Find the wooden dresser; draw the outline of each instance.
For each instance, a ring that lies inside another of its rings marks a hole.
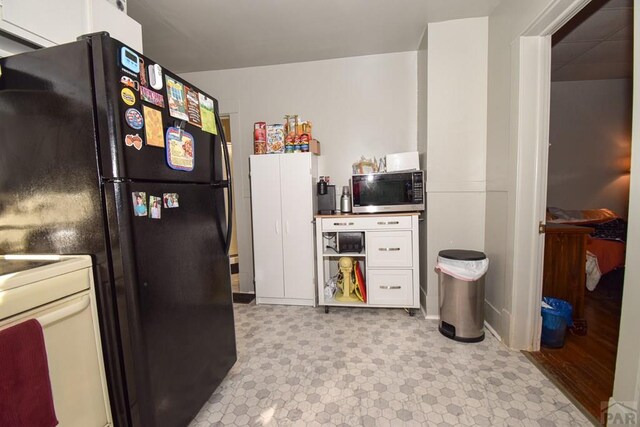
[[[568,301],[573,307],[574,328],[576,333],[586,333],[587,325],[584,315],[585,282],[586,278],[585,268],[586,264],[586,240],[589,233],[593,232],[594,228],[560,224],[547,224],[545,234],[544,268],[543,279],[543,296],[559,298]]]

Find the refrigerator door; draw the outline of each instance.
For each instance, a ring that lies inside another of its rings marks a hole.
[[[236,360],[236,353],[229,264],[224,248],[224,222],[220,220],[218,205],[224,206],[223,190],[200,184],[128,183],[110,183],[105,185],[112,249],[116,291],[124,296],[118,307],[123,349],[133,425],[167,427],[187,425],[214,391]],[[152,205],[147,204],[146,212],[136,206],[137,195],[148,201],[151,195],[161,198],[166,194],[177,194],[177,207],[160,207],[158,219],[149,217],[158,213]]]
[[[148,67],[157,63],[127,47],[118,41],[106,36],[92,36],[90,40],[93,57],[98,129],[101,136],[99,143],[102,176],[107,179],[122,178],[137,180],[208,183],[222,180],[222,160],[220,148],[221,141],[220,136],[202,130],[201,126],[173,117],[169,114],[169,100],[166,79],[168,77],[197,93],[204,95],[213,100],[216,113],[218,107],[215,99],[161,66],[160,80],[163,89],[154,89],[151,85]],[[168,165],[166,143],[167,128],[182,125],[184,131],[193,136],[193,170],[174,170]],[[124,59],[127,54],[136,56],[142,61],[138,72],[131,71]],[[151,96],[163,107],[143,99],[143,91],[147,100]],[[185,100],[185,91],[174,91]],[[154,114],[161,119],[152,126]],[[139,114],[143,119],[142,123],[134,119]],[[148,133],[161,136],[154,138],[149,137]],[[194,109],[198,111],[197,104]]]

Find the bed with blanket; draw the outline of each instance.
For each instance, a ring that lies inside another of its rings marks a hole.
[[[573,211],[556,208],[547,208],[543,286],[543,295],[559,298],[569,301],[574,306],[574,324],[576,333],[586,333],[587,326],[584,316],[585,287],[591,291],[595,289],[602,276],[624,266],[625,258],[626,221],[608,209],[596,209]]]
[[[573,225],[593,228],[595,230],[587,236],[586,245],[586,286],[591,292],[595,289],[602,276],[618,268],[624,267],[625,258],[627,222],[610,209],[567,210],[551,207],[547,211],[547,223]]]

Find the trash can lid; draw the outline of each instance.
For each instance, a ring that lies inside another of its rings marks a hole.
[[[474,261],[483,260],[487,258],[483,252],[470,250],[455,249],[441,250],[438,255],[443,258],[465,261]]]

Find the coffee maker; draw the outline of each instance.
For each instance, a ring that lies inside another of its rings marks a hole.
[[[335,185],[328,185],[329,177],[325,177],[321,176],[317,184],[317,199],[318,213],[322,215],[331,215],[335,214],[336,206]]]

